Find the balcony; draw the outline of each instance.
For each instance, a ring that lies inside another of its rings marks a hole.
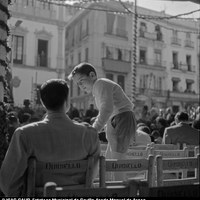
[[[117,28],[114,30],[113,29],[111,33],[111,30],[109,33],[106,29],[105,34],[106,35],[108,35],[122,38],[127,39],[128,39],[128,35],[126,30]]]
[[[168,91],[166,90],[158,90],[154,89],[142,88],[136,88],[136,94],[141,95],[149,96],[150,95],[156,97],[167,97],[168,93]]]
[[[148,64],[158,67],[166,67],[166,61],[153,59],[148,59]]]
[[[194,48],[194,42],[190,40],[185,40],[185,47],[192,48]]]
[[[111,71],[123,73],[130,73],[131,71],[131,62],[124,61],[120,60],[116,60],[107,58],[102,58],[102,65],[103,69],[107,71]]]
[[[139,30],[139,37],[142,37],[153,40],[157,40],[157,33],[152,33],[141,30]]]
[[[40,57],[42,56],[36,56],[35,59],[35,63],[36,67],[45,67],[50,68],[50,58],[49,58],[46,56]]]
[[[193,72],[194,74],[195,70],[195,66],[190,64],[183,64],[180,62],[181,63],[176,62],[175,63],[171,63],[171,67],[172,65],[171,69],[174,70],[176,70],[182,72]]]
[[[181,39],[180,39],[177,37],[172,37],[171,40],[171,44],[172,44],[176,45],[181,46]]]
[[[139,62],[137,63],[141,66],[139,67],[145,67],[154,69],[159,70],[164,70],[166,67],[166,61],[160,60],[161,61],[154,59],[149,59],[139,58]]]
[[[194,100],[192,101],[197,101],[198,103],[199,99],[199,94],[197,94],[194,92],[186,92],[174,91],[170,91],[170,98],[173,99],[187,100],[191,101]]]

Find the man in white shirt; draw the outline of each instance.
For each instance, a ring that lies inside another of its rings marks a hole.
[[[97,78],[97,74],[95,68],[89,63],[80,63],[74,68],[68,78],[73,79],[82,90],[88,93],[92,93],[95,99],[96,105],[99,111],[98,115],[92,126],[93,126],[99,133],[106,124],[106,135],[108,142],[106,153],[106,158],[111,158],[122,159],[126,158],[126,153],[130,143],[136,142],[135,141],[136,124],[135,117],[133,111],[134,106],[121,87],[116,83],[108,79],[104,78]],[[123,175],[119,175],[115,174],[114,180],[119,180],[123,179]]]
[[[28,160],[31,157],[35,157],[37,160],[45,162],[56,162],[70,160],[76,160],[85,159],[89,156],[94,156],[94,165],[95,167],[93,177],[94,178],[98,171],[98,161],[100,153],[100,144],[97,132],[94,128],[85,126],[78,123],[73,122],[66,114],[69,108],[69,97],[68,99],[69,90],[67,82],[61,79],[50,79],[41,86],[40,93],[40,97],[43,104],[47,111],[47,115],[43,120],[20,127],[16,130],[12,138],[0,171],[0,188],[5,195],[9,197],[18,197],[22,195],[24,181]],[[64,175],[58,178],[57,185],[76,185],[83,184],[82,182],[85,178],[85,174],[74,174],[70,177]],[[36,186],[44,187],[43,174],[39,171],[36,178]]]

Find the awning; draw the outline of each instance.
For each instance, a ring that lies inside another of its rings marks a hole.
[[[186,79],[186,82],[189,83],[194,83],[194,80],[190,79]]]
[[[172,81],[177,81],[177,82],[181,81],[181,79],[177,77],[172,77]]]

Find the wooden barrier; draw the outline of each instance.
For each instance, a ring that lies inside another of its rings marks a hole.
[[[54,182],[49,182],[45,184],[44,189],[44,197],[68,197],[66,198],[74,197],[72,198],[78,197],[82,197],[80,198],[87,197],[96,197],[94,198],[101,197],[115,197],[113,198],[122,197],[133,197],[137,195],[136,190],[135,183],[134,181],[130,181],[126,183],[123,184],[125,185],[114,186],[106,188],[97,188],[71,189],[63,187],[57,186],[58,185]]]
[[[64,186],[76,188],[77,187],[87,188],[92,186],[93,176],[93,157],[89,157],[88,159],[82,160],[70,160],[59,162],[40,162],[35,160],[37,159],[33,158],[30,158],[27,173],[27,183],[25,187],[27,189],[24,192],[23,196],[30,197],[34,197],[36,194],[40,196],[43,192],[43,187],[44,186],[40,185],[50,181],[62,182]],[[71,179],[66,177],[70,177],[74,175],[76,179],[77,174],[83,174],[83,182],[78,184],[79,185],[72,185],[72,183],[68,180],[72,180]],[[85,173],[85,177],[84,179],[84,175]]]
[[[161,158],[163,157],[159,155],[156,157],[157,169],[157,186],[166,186],[173,185],[190,184],[194,183],[199,182],[199,159],[200,157],[198,153],[197,157],[179,158]],[[174,170],[179,170],[181,169],[189,169],[187,170],[193,169],[197,169],[197,172],[195,176],[196,177],[190,178],[174,179],[170,179],[164,180],[164,173],[163,173],[166,169],[167,171]]]
[[[144,171],[148,171],[147,180],[150,186],[151,185],[152,187],[154,178],[153,179],[154,174],[153,165],[153,157],[151,154],[148,158],[134,159],[119,160],[115,159],[105,159],[104,155],[100,157],[100,170],[99,174],[100,178],[100,187],[106,187],[106,172],[130,172],[137,171],[135,172]]]

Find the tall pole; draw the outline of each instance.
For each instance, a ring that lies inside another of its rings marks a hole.
[[[132,55],[131,53],[132,57],[131,61],[132,77],[132,101],[135,105],[136,101],[136,71],[137,55],[137,0],[135,0],[135,6],[133,2],[132,24]]]

